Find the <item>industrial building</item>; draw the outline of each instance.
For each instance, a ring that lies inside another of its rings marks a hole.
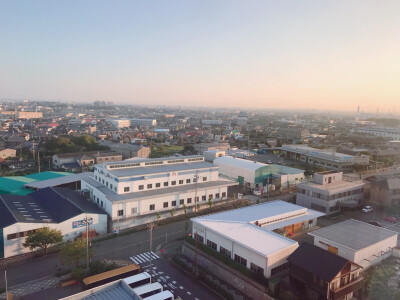
[[[185,156],[183,157],[172,157],[153,159],[138,159],[126,161],[106,163],[94,166],[94,177],[82,179],[82,189],[90,192],[91,199],[111,217],[114,228],[127,228],[157,220],[157,216],[164,218],[183,212],[184,207],[189,212],[201,205],[207,205],[210,198],[214,202],[227,198],[227,190],[229,186],[236,185],[236,183],[219,177],[219,167],[205,161],[203,156]]]
[[[268,278],[284,270],[287,266],[287,258],[298,246],[297,242],[286,237],[283,235],[293,235],[304,231],[316,225],[318,217],[322,216],[325,214],[279,200],[266,203],[190,219],[193,223],[192,232],[192,237],[197,238],[198,242],[202,243],[227,256],[251,270],[261,274]]]
[[[314,245],[333,253],[361,266],[365,269],[380,262],[392,255],[393,248],[397,246],[398,233],[390,230],[353,219],[345,221],[328,226],[309,233],[308,234],[314,237]]]
[[[61,230],[64,241],[73,240],[82,236],[82,233],[87,231],[84,221],[86,217],[91,219],[89,229],[91,231],[95,231],[99,234],[105,234],[107,231],[107,215],[87,200],[79,193],[68,189],[58,188],[45,188],[25,196],[0,194],[0,259],[22,254],[30,252],[29,248],[23,248],[23,244],[27,235],[36,230],[45,227]]]
[[[315,173],[312,181],[298,184],[296,204],[323,212],[327,214],[331,214],[339,211],[343,208],[354,208],[363,204],[364,188],[364,183],[360,180],[351,180],[346,177],[343,177],[343,172],[328,171]]]
[[[156,126],[157,124],[157,120],[155,119],[141,119],[135,118],[130,120],[130,125],[133,127],[138,127],[145,126],[149,127]]]
[[[313,165],[333,170],[341,171],[352,170],[354,166],[365,166],[369,165],[369,155],[359,155],[355,156],[336,152],[335,150],[327,149],[322,150],[310,147],[306,145],[296,145],[282,145],[282,155],[288,159],[297,160],[311,166]]]
[[[299,169],[276,165],[274,164],[266,164],[239,158],[228,156],[223,156],[217,158],[213,161],[215,165],[219,166],[220,170],[220,174],[228,178],[239,182],[239,184],[256,189],[261,188],[271,183],[275,184],[278,187],[285,187],[296,184],[304,180],[304,171]]]

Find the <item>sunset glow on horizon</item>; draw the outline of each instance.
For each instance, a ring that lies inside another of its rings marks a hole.
[[[113,101],[114,103],[263,108],[355,110],[359,105],[363,111],[400,112],[400,1],[358,1],[119,1],[0,1],[0,8],[0,99],[59,100],[86,102],[97,100]]]

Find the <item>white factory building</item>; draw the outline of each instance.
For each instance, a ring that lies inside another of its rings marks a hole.
[[[111,119],[107,121],[109,121],[113,127],[114,128],[118,129],[121,128],[126,128],[130,127],[131,123],[131,121],[127,119]]]
[[[304,180],[304,172],[303,170],[272,164],[266,164],[254,161],[228,156],[223,156],[214,159],[213,163],[220,168],[220,174],[232,180],[238,181],[242,185],[252,188],[261,188],[272,182],[278,186],[280,185],[285,186],[299,183]]]
[[[343,208],[354,208],[363,204],[364,188],[364,183],[360,180],[350,180],[345,177],[344,179],[342,172],[328,171],[315,173],[312,181],[298,184],[296,200],[296,204],[323,212],[327,214],[331,214],[339,211]]]
[[[363,267],[365,269],[380,262],[392,255],[393,250],[397,245],[398,233],[390,230],[353,219],[351,219],[319,229],[308,234],[314,237],[314,245],[340,256]]]
[[[30,252],[29,248],[24,248],[23,245],[27,235],[31,232],[44,227],[61,230],[64,241],[73,240],[82,236],[82,232],[86,232],[86,225],[84,221],[86,217],[90,219],[89,231],[95,231],[99,234],[103,234],[107,233],[107,215],[92,203],[88,201],[79,193],[68,189],[53,187],[47,187],[25,196],[2,194],[0,196],[0,259],[22,254]]]
[[[183,157],[172,157],[152,159],[137,159],[130,161],[113,162],[95,165],[93,177],[82,179],[81,189],[89,191],[91,199],[111,217],[114,229],[118,228],[123,229],[157,220],[157,217],[166,218],[183,212],[184,207],[189,212],[196,209],[198,205],[203,206],[207,205],[210,198],[214,202],[227,198],[228,187],[237,184],[229,180],[219,177],[219,167],[205,161],[203,156],[185,156]]]
[[[150,127],[158,125],[157,124],[157,120],[155,119],[142,119],[134,118],[136,119],[131,119],[130,122],[131,126],[135,127],[146,126]]]
[[[268,278],[284,270],[287,266],[287,258],[298,246],[297,242],[282,235],[283,233],[290,234],[303,232],[311,227],[316,225],[318,216],[319,217],[325,214],[279,200],[266,203],[204,216],[191,219],[193,223],[192,232],[192,237],[195,238],[200,242],[227,256],[251,270],[261,274]]]
[[[293,145],[282,145],[282,151],[283,155],[288,159],[295,160],[302,162],[311,166],[314,165],[332,170],[344,171],[348,170],[352,170],[354,166],[359,165],[363,166],[369,165],[369,155],[359,155],[355,156],[336,152],[335,150],[329,149],[318,149],[310,147],[306,145],[301,145],[295,144]]]

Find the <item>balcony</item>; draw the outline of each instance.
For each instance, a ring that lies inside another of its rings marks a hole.
[[[359,277],[353,281],[345,285],[335,289],[331,289],[330,292],[330,299],[334,300],[339,299],[348,294],[352,292],[354,292],[362,288],[363,284],[364,284],[363,277],[359,276],[361,277]]]

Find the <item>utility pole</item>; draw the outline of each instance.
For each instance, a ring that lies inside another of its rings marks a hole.
[[[195,237],[195,247],[196,245],[195,258],[194,262],[195,268],[195,275],[197,278],[197,260],[198,244],[198,234],[196,230]]]
[[[87,269],[89,269],[89,223],[93,220],[92,218],[88,218],[86,214],[86,216],[84,220],[84,222],[86,226],[86,257]]]
[[[7,274],[5,270],[5,285],[6,295],[6,299],[10,298],[8,296],[8,287],[7,278]]]
[[[195,179],[194,177],[195,183],[195,212],[197,212],[197,192],[198,176],[198,170],[196,170]]]
[[[38,173],[40,173],[41,172],[40,167],[40,153],[38,149]]]
[[[153,271],[152,266],[152,232],[153,230],[156,226],[153,222],[147,225],[147,226],[150,233],[150,262],[149,260],[150,264],[150,274],[152,280]]]

